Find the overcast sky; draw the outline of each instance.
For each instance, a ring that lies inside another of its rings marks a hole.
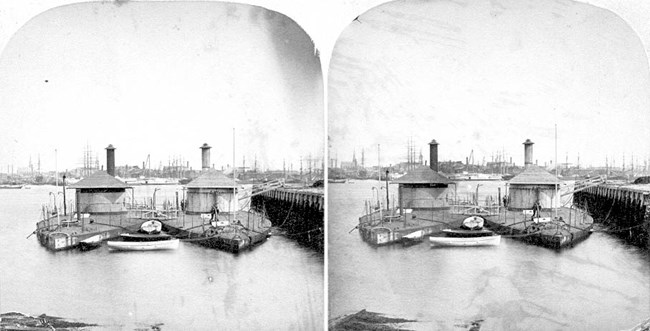
[[[341,160],[349,160],[354,150],[366,149],[366,158],[376,165],[377,144],[381,144],[383,163],[393,163],[406,160],[407,140],[412,137],[418,151],[423,150],[424,158],[428,159],[427,143],[433,139],[438,140],[440,160],[465,160],[472,151],[477,164],[503,151],[518,164],[523,164],[523,141],[529,138],[535,143],[534,158],[541,165],[554,158],[554,124],[558,126],[558,161],[576,163],[579,155],[581,164],[604,164],[606,156],[617,158],[617,166],[625,155],[628,167],[633,153],[637,160],[649,157],[648,111],[650,106],[650,81],[646,52],[636,32],[617,15],[597,7],[569,1],[487,1],[395,1],[367,11],[345,29],[334,49],[328,75],[329,97],[329,132],[331,152]]]
[[[416,91],[408,101],[399,103],[400,112],[395,113],[386,105],[377,108],[377,113],[368,112],[370,108],[359,103],[362,98],[350,98],[349,91],[334,92],[330,101],[339,102],[330,107],[330,144],[340,160],[351,159],[351,152],[365,147],[367,160],[376,160],[376,144],[381,143],[384,162],[391,163],[405,159],[407,139],[412,136],[416,146],[422,148],[426,158],[426,143],[435,137],[440,143],[441,159],[464,159],[472,149],[479,160],[498,150],[504,150],[517,162],[523,162],[522,142],[528,137],[535,142],[535,159],[542,160],[553,158],[552,126],[558,117],[560,160],[567,152],[574,161],[579,150],[582,162],[603,162],[606,154],[621,159],[624,152],[628,162],[633,151],[639,159],[648,148],[645,111],[639,109],[647,106],[647,52],[639,49],[639,38],[646,51],[650,48],[650,1],[584,0],[604,10],[577,5],[569,1],[529,1],[518,7],[507,1],[475,2],[454,0],[455,6],[439,0],[437,9],[418,8],[417,1],[411,6],[395,6],[374,8],[385,2],[380,0],[352,0],[287,2],[283,0],[250,0],[245,2],[283,13],[300,25],[314,41],[320,53],[321,66],[327,70],[337,37],[354,41],[355,35],[371,37],[356,41],[365,46],[373,40],[385,40],[386,46],[381,54],[358,54],[352,46],[345,49],[353,57],[359,57],[366,67],[377,65],[378,59],[390,57],[386,63],[398,63],[393,79],[371,80],[381,93],[373,93],[368,86],[359,86],[360,91],[374,97],[365,99],[374,105],[389,98],[384,90],[397,81],[412,93],[411,83],[397,69],[408,68],[404,72],[420,77],[434,70],[438,75],[451,72],[447,65],[456,67],[455,77],[436,77],[436,81],[428,81],[420,88],[440,87],[439,91],[433,90],[430,95],[445,96],[427,104],[422,91]],[[200,127],[211,121],[204,121],[185,134],[189,138],[177,139],[180,134],[166,130],[144,130],[132,139],[123,138],[107,139],[99,133],[118,120],[106,120],[92,126],[92,132],[75,132],[73,118],[61,123],[51,115],[41,117],[41,113],[21,107],[16,108],[16,103],[39,103],[50,108],[52,103],[42,104],[32,98],[63,97],[49,82],[45,85],[39,73],[17,73],[20,68],[0,68],[3,76],[10,75],[11,83],[4,76],[0,86],[0,116],[3,122],[0,137],[0,172],[4,172],[8,164],[26,168],[30,156],[40,153],[44,168],[53,168],[53,148],[59,148],[60,164],[69,167],[79,166],[86,141],[91,144],[103,162],[105,145],[112,143],[117,147],[117,162],[139,164],[150,154],[154,166],[160,162],[166,163],[169,156],[180,154],[196,168],[200,165],[198,148],[204,141],[214,146],[213,155],[219,154],[216,149],[221,146],[223,163],[230,163],[231,124],[206,138],[200,137]],[[204,16],[179,9],[173,14],[149,10],[144,13],[134,13],[133,3],[116,6],[100,6],[100,11],[113,18],[100,18],[96,16],[66,17],[65,21],[47,20],[55,29],[40,29],[32,21],[23,29],[32,33],[27,41],[17,41],[25,32],[15,33],[29,20],[48,9],[74,2],[67,0],[5,0],[0,11],[0,47],[48,45],[46,57],[35,59],[43,65],[70,66],[69,58],[86,63],[91,59],[83,59],[81,54],[55,54],[76,45],[52,42],[66,30],[81,40],[92,32],[110,42],[96,45],[94,50],[80,49],[80,53],[99,51],[99,58],[117,61],[131,68],[141,67],[127,61],[140,60],[126,52],[103,54],[111,45],[157,45],[153,41],[133,33],[137,22],[138,29],[171,38],[176,42],[190,43],[198,47],[202,30],[193,20],[208,23],[207,15],[217,19],[224,11],[214,10]],[[106,95],[75,93],[75,103],[66,108],[88,107],[91,98],[101,100],[100,110],[124,105],[128,96],[138,108],[153,106],[165,109],[164,116],[176,118],[174,124],[183,123],[178,115],[178,104],[195,105],[191,102],[172,101],[174,93],[156,97],[158,104],[152,104],[137,97],[137,90],[123,86],[142,88],[154,83],[146,77],[134,75],[135,79],[119,83],[105,82],[101,83],[120,93],[121,99],[115,100]],[[259,57],[255,59],[268,77],[286,69],[287,63],[271,67]],[[267,45],[274,38],[271,31],[263,38],[258,34],[253,40],[258,41],[255,49],[279,55],[280,50],[261,46],[260,39],[264,39]],[[575,117],[586,116],[591,120],[569,122],[561,120],[571,106],[576,108]],[[428,24],[411,21],[414,12],[408,13],[409,8],[426,11]],[[230,22],[239,34],[252,32],[238,27],[253,22],[250,15],[245,20],[241,18]],[[257,153],[260,160],[265,152],[265,158],[281,161],[288,152],[285,144],[277,157],[271,157],[269,148]],[[171,73],[166,76],[158,72],[154,78],[184,79],[182,70],[166,67]],[[520,84],[513,77],[525,71],[541,73],[534,82],[524,75],[525,83]],[[84,26],[85,36],[72,33],[69,25],[85,23],[97,25],[90,29]],[[602,71],[613,66],[620,72],[590,72],[588,66],[594,64],[594,56],[602,61],[596,65]],[[434,49],[437,68],[416,69],[423,63],[431,64],[427,51]],[[364,118],[368,125],[349,123],[343,111],[353,111],[362,113],[352,115],[352,119]],[[68,140],[72,135],[73,143],[60,143],[51,128],[57,128]],[[125,113],[123,123],[131,123],[129,118],[146,117],[152,113]],[[504,71],[496,56],[506,56],[514,63]],[[311,128],[307,134],[301,134],[300,144],[304,145],[316,135]],[[41,129],[47,125],[44,132],[33,130],[34,126],[25,119],[39,118]],[[360,77],[345,77],[334,68],[333,80],[351,79],[351,83]],[[389,123],[374,124],[383,112],[391,114]],[[548,70],[538,63],[552,63],[570,72],[562,72],[557,69]],[[521,108],[519,117],[529,120],[513,120],[515,115],[502,109]],[[199,54],[174,50],[196,63]],[[624,118],[616,118],[610,109],[632,112]],[[545,114],[526,117],[522,113],[543,109]],[[447,109],[453,106],[453,114],[429,111],[434,108]],[[600,113],[583,109],[594,104],[601,104]],[[151,55],[156,51],[139,48],[136,53],[140,55]],[[173,46],[158,43],[166,52],[173,52]],[[217,33],[209,33],[213,41],[226,37]],[[206,107],[225,104],[213,98]],[[6,63],[7,54],[16,51],[4,49],[2,64]],[[552,57],[537,60],[535,51]],[[594,47],[590,42],[604,46],[594,55]],[[195,15],[189,20],[176,20],[183,15]],[[335,65],[343,65],[351,59],[339,59]],[[366,20],[361,24],[353,20],[357,15]],[[592,78],[604,85],[595,89]],[[492,67],[483,65],[482,61],[498,63]],[[153,63],[143,63],[144,67],[157,69]],[[160,93],[174,91],[168,84]],[[300,45],[301,52],[310,53],[307,46]],[[202,71],[195,67],[189,71],[199,75]],[[485,109],[486,116],[476,112],[476,108]],[[27,95],[22,101],[11,94]],[[238,146],[244,140],[238,130]],[[587,97],[583,99],[571,98],[574,94]],[[458,86],[445,85],[453,79]],[[406,113],[403,109],[408,106],[415,110]],[[618,69],[629,69],[637,73],[622,72]],[[304,81],[310,81],[309,74],[303,74]],[[476,93],[462,93],[472,87]],[[254,155],[247,152],[247,164]],[[398,38],[411,32],[411,38]],[[129,34],[124,38],[118,38],[119,33]],[[623,83],[612,88],[613,81]],[[350,101],[342,104],[342,95]],[[193,114],[184,108],[183,115]],[[640,57],[646,65],[636,63]],[[62,84],[60,77],[52,83]],[[491,85],[479,84],[486,79]],[[595,90],[603,91],[594,98]],[[567,42],[564,49],[559,40]],[[45,90],[44,94],[29,94]],[[559,54],[569,53],[568,59]],[[414,38],[423,34],[428,38]],[[188,92],[195,96],[200,91]],[[354,25],[364,25],[363,30]],[[186,33],[179,33],[175,26]],[[48,73],[54,73],[49,66]]]
[[[200,146],[206,142],[212,146],[211,160],[217,167],[232,163],[233,127],[236,131],[237,164],[241,165],[244,156],[249,167],[257,157],[259,167],[282,168],[284,159],[298,169],[300,157],[322,158],[324,93],[320,61],[312,40],[293,20],[276,12],[250,5],[217,3],[131,3],[117,4],[105,2],[77,4],[55,8],[36,16],[16,32],[6,46],[0,60],[0,90],[2,165],[11,163],[18,167],[27,167],[30,155],[35,165],[39,154],[43,169],[52,169],[57,148],[59,169],[81,166],[86,145],[90,145],[104,165],[105,147],[109,144],[116,146],[116,164],[141,165],[150,154],[152,168],[168,164],[171,158],[183,158],[195,168],[200,168]]]

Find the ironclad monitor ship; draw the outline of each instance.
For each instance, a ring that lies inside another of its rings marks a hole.
[[[392,182],[398,184],[398,190],[399,202],[391,207],[387,198],[383,207],[379,195],[382,188],[372,188],[377,190],[377,203],[367,201],[364,214],[359,220],[358,229],[363,240],[375,245],[381,245],[408,240],[415,234],[427,235],[438,232],[445,228],[458,227],[467,216],[479,214],[493,214],[498,213],[498,206],[477,209],[470,205],[459,202],[452,188],[457,184],[439,171],[438,166],[438,143],[433,139],[429,144],[430,155],[429,166],[418,167]]]
[[[97,171],[71,186],[75,191],[75,199],[74,210],[67,211],[65,207],[67,202],[60,199],[61,192],[50,192],[52,203],[43,207],[41,221],[37,222],[35,233],[42,246],[55,251],[74,248],[81,246],[86,249],[98,246],[102,241],[119,237],[123,234],[137,231],[143,222],[149,220],[157,220],[162,222],[166,232],[185,241],[233,252],[238,252],[254,245],[264,242],[270,234],[271,222],[263,213],[254,211],[249,208],[251,193],[221,172],[209,168],[209,147],[206,143],[203,147],[203,173],[185,186],[186,196],[182,204],[182,210],[172,208],[163,210],[156,209],[155,202],[150,206],[136,205],[133,196],[133,188],[115,177],[114,154],[115,149],[111,144],[107,149],[107,171]],[[283,184],[276,182],[268,184],[263,188],[272,189]]]
[[[90,240],[94,242],[116,237],[125,232],[136,230],[142,221],[141,212],[132,205],[127,203],[127,190],[132,188],[115,177],[114,156],[114,147],[110,144],[107,148],[107,171],[97,171],[69,187],[75,191],[74,208],[68,212],[65,197],[65,178],[62,192],[50,192],[51,202],[42,207],[42,220],[37,223],[35,233],[41,245],[54,251],[76,248],[81,242]],[[60,200],[61,193],[64,199]]]
[[[552,248],[560,248],[574,244],[581,240],[586,239],[591,233],[593,219],[588,210],[573,206],[571,198],[563,203],[561,199],[560,188],[561,183],[557,176],[553,175],[544,169],[533,164],[533,142],[529,138],[524,142],[525,168],[520,174],[508,181],[508,194],[506,198],[506,208],[501,209],[498,214],[486,216],[486,220],[490,226],[497,231],[526,241],[535,244]],[[569,195],[573,192],[564,192],[564,197]]]
[[[246,194],[243,186],[237,183],[236,178],[229,178],[222,172],[210,168],[210,152],[211,146],[204,144],[200,147],[202,151],[202,174],[190,182],[185,186],[186,194],[183,214],[177,219],[164,221],[164,226],[168,233],[176,235],[185,241],[212,248],[220,249],[236,253],[265,241],[270,234],[271,222],[264,214],[250,209],[250,194]]]

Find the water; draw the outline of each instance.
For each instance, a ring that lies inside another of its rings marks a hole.
[[[47,202],[49,192],[54,190],[54,186],[35,186],[30,189],[16,190],[0,190],[0,312],[16,311],[32,315],[46,314],[101,325],[99,329],[116,330],[132,330],[162,323],[162,330],[286,329],[291,330],[323,330],[323,257],[282,236],[275,236],[253,250],[236,255],[182,242],[179,250],[146,252],[110,252],[105,246],[89,252],[67,251],[53,253],[40,246],[35,236],[25,239],[34,229],[39,218],[41,204]],[[156,200],[160,205],[165,198],[173,199],[178,186],[143,186],[135,188],[135,197],[140,202],[156,190]]]
[[[329,307],[328,318],[354,313],[362,309],[420,321],[403,327],[411,329],[466,330],[469,322],[483,319],[480,330],[617,330],[631,327],[650,317],[650,254],[645,250],[628,245],[619,239],[604,233],[595,233],[583,242],[570,249],[557,251],[530,245],[504,237],[498,247],[432,248],[426,243],[408,247],[398,245],[374,247],[362,241],[357,231],[347,234],[357,223],[363,211],[363,201],[372,198],[372,187],[377,185],[377,181],[358,181],[353,184],[329,184]],[[474,192],[478,183],[480,202],[488,195],[497,196],[497,187],[503,187],[503,182],[461,182],[458,186],[459,197]],[[397,192],[396,186],[391,185],[390,192]]]

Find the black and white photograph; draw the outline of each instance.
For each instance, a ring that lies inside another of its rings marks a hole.
[[[68,4],[35,11],[6,38],[0,60],[1,172],[0,325],[1,330],[321,330],[324,326],[324,86],[319,52],[309,34],[295,21],[281,12],[245,3],[207,2],[148,2],[104,1]]]
[[[354,0],[137,1],[5,0],[0,7],[0,330],[448,330],[452,331],[525,330],[650,330],[650,4],[640,0]]]
[[[395,1],[382,3],[356,15],[337,38],[327,72],[328,108],[328,319],[333,330],[647,330],[650,324],[650,256],[648,252],[649,132],[650,87],[647,50],[650,45],[648,19],[650,8],[640,2],[594,1]]]

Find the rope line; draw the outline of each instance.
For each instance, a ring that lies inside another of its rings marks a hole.
[[[316,231],[322,231],[322,229],[323,228],[319,227],[310,230],[298,233],[288,234],[284,234],[287,236],[295,236],[299,235]]]
[[[292,209],[294,205],[295,201],[295,199],[292,199],[292,202],[289,210],[286,216],[284,221],[283,222],[279,227],[282,228],[287,221],[290,215],[291,215]]]

